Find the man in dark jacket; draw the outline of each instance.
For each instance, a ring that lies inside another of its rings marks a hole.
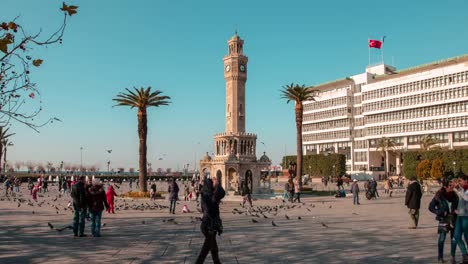
[[[213,263],[217,264],[221,263],[219,257],[219,252],[216,239],[216,234],[220,235],[223,231],[222,222],[220,216],[219,204],[225,193],[224,189],[217,183],[213,187],[213,181],[208,178],[204,180],[201,202],[202,211],[203,215],[200,228],[205,238],[202,248],[196,260],[195,264],[203,264],[209,252],[211,252]]]
[[[419,217],[419,212],[421,201],[422,196],[422,192],[420,184],[414,179],[411,179],[410,183],[408,186],[406,193],[405,205],[409,208],[409,213],[412,220],[413,224],[409,229],[416,229],[418,225]]]
[[[78,236],[82,237],[86,236],[84,233],[86,213],[87,213],[87,200],[85,186],[85,177],[81,176],[76,184],[72,186],[71,196],[73,199],[74,214],[73,223],[73,227],[74,237]]]
[[[241,190],[243,198],[242,207],[244,207],[246,201],[249,202],[251,208],[252,206],[253,208],[251,196],[251,192],[246,181],[244,181],[240,184],[242,185]]]
[[[168,189],[170,204],[170,213],[175,214],[175,210],[177,199],[178,201],[178,196],[179,188],[175,180],[176,179],[172,179],[169,185]]]
[[[102,185],[98,179],[94,181],[92,187],[88,190],[91,197],[91,205],[89,209],[91,217],[91,228],[93,237],[99,237],[101,236],[100,232],[101,224],[102,213],[105,207],[107,210],[109,207],[107,201],[105,192]]]
[[[445,240],[448,232],[450,232],[451,244],[451,263],[456,263],[455,256],[456,249],[457,245],[457,241],[453,239],[454,235],[455,218],[456,216],[455,211],[458,205],[458,196],[454,195],[453,188],[448,181],[445,180],[443,183],[443,187],[437,192],[432,200],[429,205],[429,210],[436,215],[436,220],[439,221],[438,230],[439,237],[438,240],[438,259],[439,263],[444,263],[444,259],[443,257]]]

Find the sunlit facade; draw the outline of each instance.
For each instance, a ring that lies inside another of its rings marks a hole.
[[[305,153],[341,153],[347,156],[347,173],[354,173],[366,171],[374,174],[383,174],[384,161],[377,147],[377,141],[383,137],[393,138],[398,152],[389,155],[389,170],[392,175],[400,175],[402,164],[401,151],[421,149],[420,141],[422,137],[429,134],[438,141],[438,146],[449,149],[468,147],[468,56],[462,56],[401,71],[397,71],[394,67],[383,64],[367,67],[366,72],[328,83],[315,86],[320,92],[316,101],[304,103],[303,142]]]

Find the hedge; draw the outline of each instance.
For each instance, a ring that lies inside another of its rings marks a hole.
[[[453,174],[468,173],[468,149],[463,149],[447,150],[435,149],[437,150],[423,151],[409,151],[403,153],[403,173],[406,178],[416,178],[416,167],[420,161],[426,159],[432,162],[433,161],[438,158],[442,160],[444,167],[444,174]],[[456,163],[454,172],[454,168],[453,161],[457,162]]]
[[[303,174],[308,174],[313,177],[332,176],[344,175],[346,172],[346,159],[345,155],[341,154],[311,154],[303,156]],[[297,155],[292,155],[290,156],[284,156],[283,158],[282,165],[283,169],[287,169],[290,162],[297,162]],[[333,165],[335,165],[335,171],[334,173]]]

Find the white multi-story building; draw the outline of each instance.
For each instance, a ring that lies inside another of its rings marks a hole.
[[[402,173],[402,152],[408,150],[416,150],[421,148],[420,139],[426,135],[430,135],[437,140],[439,146],[448,149],[468,147],[468,55],[465,55],[401,71],[397,71],[394,67],[382,64],[367,67],[367,72],[313,87],[320,92],[316,101],[304,103],[303,136],[304,153],[340,153],[346,155],[347,173],[354,173],[365,171],[383,175],[384,160],[377,147],[377,141],[383,137],[392,138],[398,151],[390,153],[388,160],[390,174],[396,175]]]

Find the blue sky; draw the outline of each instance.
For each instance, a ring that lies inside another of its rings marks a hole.
[[[247,130],[258,134],[265,146],[258,144],[258,158],[265,149],[276,165],[285,153],[295,153],[295,131],[293,106],[280,99],[279,90],[283,85],[293,82],[310,85],[337,79],[363,72],[368,62],[367,39],[387,36],[384,46],[386,61],[401,69],[467,53],[468,49],[467,17],[468,2],[463,0],[441,1],[336,1],[272,1],[168,0],[110,1],[73,0],[66,3],[79,5],[79,13],[70,19],[63,45],[39,50],[45,63],[32,76],[41,89],[45,107],[42,120],[54,115],[64,121],[42,128],[39,134],[20,124],[13,124],[15,146],[9,149],[8,160],[64,162],[80,164],[80,146],[83,146],[83,163],[89,165],[95,164],[104,170],[106,161],[110,158],[113,167],[138,167],[138,147],[136,111],[125,108],[112,108],[112,98],[126,87],[151,86],[172,97],[172,106],[149,110],[149,127],[148,157],[154,168],[163,167],[181,168],[188,162],[193,169],[194,159],[213,149],[213,134],[224,131],[224,118],[225,90],[222,59],[227,50],[227,41],[233,34],[236,26],[245,43],[245,52],[249,59],[246,106],[247,116]],[[33,33],[42,28],[46,34],[58,26],[62,18],[58,9],[63,1],[2,0],[0,20],[10,20],[20,15],[18,22]],[[106,151],[107,147],[114,150],[109,156]]]

